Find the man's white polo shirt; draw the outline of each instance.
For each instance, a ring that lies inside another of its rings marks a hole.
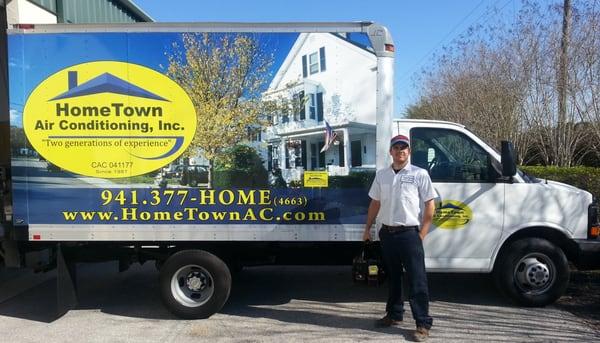
[[[396,173],[391,166],[387,168],[377,171],[375,179],[369,191],[369,195],[372,199],[380,201],[381,205],[378,215],[382,223],[389,226],[416,226],[420,225],[419,218],[420,208],[423,203],[436,197],[430,177],[426,170],[412,165],[409,162],[403,169]]]

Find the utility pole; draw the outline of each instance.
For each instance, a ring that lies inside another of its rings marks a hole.
[[[560,57],[559,62],[559,70],[557,86],[558,96],[558,120],[557,131],[558,141],[557,154],[556,158],[559,166],[569,166],[566,161],[570,161],[567,155],[569,150],[567,147],[567,128],[566,124],[567,112],[567,95],[568,73],[568,49],[571,26],[571,0],[564,0],[562,33]]]

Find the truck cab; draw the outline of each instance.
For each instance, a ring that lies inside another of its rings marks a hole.
[[[600,241],[591,234],[597,226],[597,211],[589,192],[558,182],[537,179],[514,168],[514,161],[508,148],[501,154],[460,124],[442,121],[402,119],[394,122],[394,133],[409,136],[411,141],[411,163],[428,171],[437,193],[435,214],[432,227],[424,243],[426,265],[429,271],[448,272],[493,272],[500,289],[523,305],[544,305],[557,299],[567,287],[569,275],[568,260],[580,268],[598,267],[598,252]],[[512,166],[513,172],[506,173],[506,168]]]

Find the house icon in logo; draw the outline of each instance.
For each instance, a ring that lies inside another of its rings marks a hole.
[[[56,100],[65,99],[88,95],[103,93],[109,93],[126,95],[162,101],[170,101],[166,99],[124,80],[121,79],[109,73],[104,73],[78,86],[78,75],[76,71],[68,71],[68,90],[65,92],[49,100]]]
[[[458,210],[462,211],[464,209],[459,206],[449,203],[448,203],[443,206],[439,208],[443,209]]]

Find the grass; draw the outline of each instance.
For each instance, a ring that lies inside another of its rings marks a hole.
[[[138,183],[145,184],[154,184],[155,180],[155,177],[148,175],[138,175],[140,176],[135,176],[124,178],[111,179],[111,181],[117,184],[134,184]]]
[[[555,304],[557,308],[568,311],[588,323],[595,330],[600,331],[600,270],[592,271],[572,271],[569,285],[564,296],[559,299]]]

